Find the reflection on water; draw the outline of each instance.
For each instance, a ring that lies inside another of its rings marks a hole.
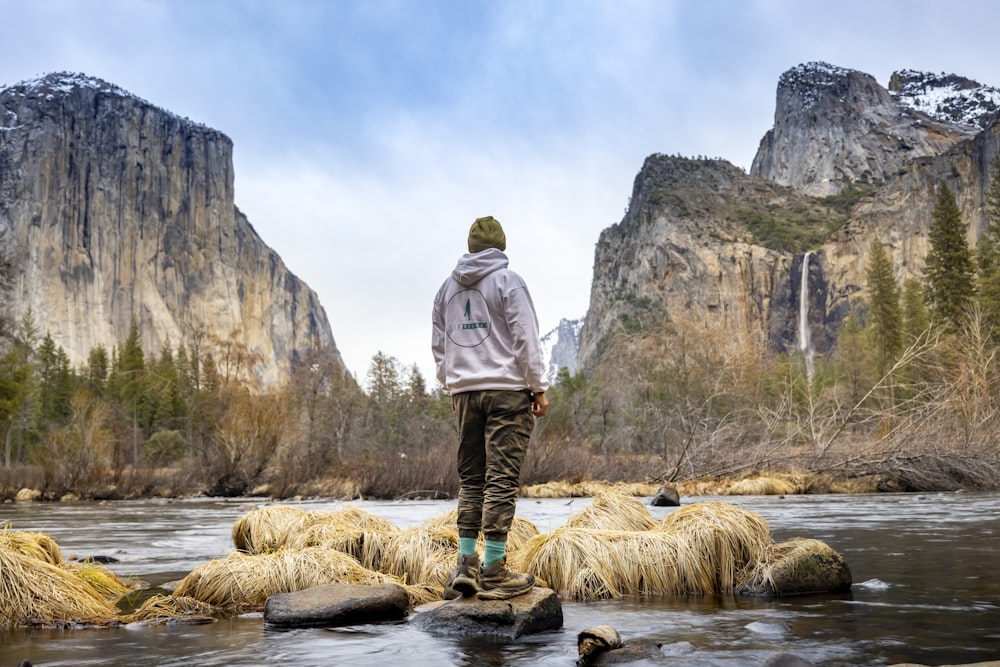
[[[335,629],[272,630],[264,627],[260,613],[225,619],[211,625],[135,626],[95,630],[0,630],[0,667],[26,659],[38,666],[81,665],[321,665],[345,663],[363,665],[572,665],[576,658],[576,634],[598,623],[616,626],[624,639],[647,638],[659,642],[667,664],[702,665],[759,665],[776,652],[789,650],[819,665],[888,665],[905,661],[934,665],[1000,659],[1000,574],[993,551],[1000,528],[1000,494],[925,494],[917,495],[811,496],[720,498],[765,516],[777,541],[803,536],[823,540],[846,557],[855,581],[850,594],[768,600],[708,597],[678,597],[563,603],[564,628],[512,641],[435,637],[406,622]],[[66,551],[80,556],[111,555],[120,561],[109,566],[122,576],[138,578],[155,585],[180,578],[194,567],[231,552],[231,524],[254,505],[255,500],[202,500],[83,503],[28,503],[0,505],[0,523],[10,522],[14,529],[47,533]],[[359,505],[405,528],[450,510],[453,501],[384,502],[364,501]],[[588,504],[588,500],[522,500],[517,511],[547,533]],[[300,503],[309,509],[334,509],[341,503]],[[658,519],[671,509],[649,508]]]

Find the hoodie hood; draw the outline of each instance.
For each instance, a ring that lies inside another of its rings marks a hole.
[[[480,252],[464,254],[459,260],[452,274],[453,278],[465,288],[478,282],[494,271],[507,268],[509,263],[508,257],[501,250],[494,248],[489,248]]]

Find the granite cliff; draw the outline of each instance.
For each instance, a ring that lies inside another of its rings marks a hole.
[[[693,320],[715,327],[759,327],[775,351],[791,351],[796,343],[801,304],[808,305],[808,326],[817,352],[828,352],[848,310],[865,292],[865,268],[870,241],[875,238],[887,248],[899,282],[921,273],[928,246],[927,235],[938,185],[946,182],[956,195],[973,245],[983,227],[983,209],[990,165],[1000,149],[1000,122],[996,119],[1000,91],[954,75],[934,75],[904,70],[893,75],[888,89],[868,75],[818,62],[789,69],[778,81],[775,126],[764,135],[749,174],[723,160],[697,160],[659,155],[648,157],[635,180],[630,204],[622,221],[603,232],[597,245],[590,305],[580,339],[580,367],[591,371],[600,360],[604,340],[616,330],[640,329],[643,322]],[[803,257],[809,251],[805,301],[800,300]]]
[[[867,74],[819,63],[812,63],[787,70],[778,81],[774,127],[764,135],[750,171],[752,175],[793,187],[807,194],[819,196],[835,195],[853,183],[881,184],[888,181],[913,159],[940,154],[960,140],[972,138],[978,129],[952,120],[945,122],[918,110],[918,106],[904,104]],[[899,82],[908,75],[896,75]],[[924,99],[919,94],[909,99]]]
[[[566,369],[570,377],[576,373],[579,344],[579,335],[583,322],[583,318],[571,320],[564,318],[559,322],[558,326],[541,337],[543,352],[547,365],[547,371],[546,376],[550,383],[554,382],[562,369]]]
[[[221,133],[158,108],[104,81],[80,75],[58,73],[0,89],[0,239],[16,273],[13,300],[16,318],[31,310],[40,332],[49,332],[77,366],[97,344],[110,349],[126,337],[133,316],[138,319],[144,348],[155,353],[167,342],[175,346],[206,334],[241,343],[262,359],[260,378],[267,385],[286,379],[293,360],[315,347],[337,354],[328,319],[317,297],[262,240],[235,204],[231,140]]]

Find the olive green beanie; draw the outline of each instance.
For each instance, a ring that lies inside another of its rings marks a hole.
[[[504,232],[499,222],[491,216],[476,218],[470,229],[468,240],[468,248],[470,253],[477,253],[490,248],[496,248],[504,252],[506,245],[506,240]]]

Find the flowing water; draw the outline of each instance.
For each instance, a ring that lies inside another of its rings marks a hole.
[[[811,382],[814,372],[814,351],[812,346],[809,319],[809,284],[808,280],[809,270],[809,262],[811,251],[806,251],[803,256],[800,279],[799,306],[798,331],[798,348],[802,352],[806,368],[807,379]]]
[[[0,630],[0,667],[13,666],[26,659],[38,667],[94,665],[150,666],[311,665],[574,665],[577,633],[596,624],[615,626],[625,640],[643,638],[662,643],[663,665],[759,665],[777,652],[790,651],[818,665],[887,665],[904,662],[940,665],[1000,659],[1000,569],[996,553],[1000,531],[1000,494],[951,494],[800,496],[684,499],[684,503],[722,499],[764,516],[778,541],[802,536],[823,540],[846,558],[855,580],[851,593],[768,600],[706,596],[583,602],[563,601],[564,628],[512,641],[436,637],[419,630],[407,621],[336,629],[273,630],[265,627],[260,613],[223,619],[213,624],[74,630]],[[120,561],[109,566],[117,573],[156,585],[179,579],[196,566],[230,553],[232,523],[253,506],[254,500],[199,499],[198,500],[0,504],[0,524],[10,522],[14,529],[47,533],[67,552],[78,556],[111,555]],[[453,508],[451,501],[384,502],[363,500],[361,507],[406,528]],[[520,500],[517,511],[544,532],[552,531],[589,500]],[[341,503],[298,503],[308,509],[336,509]],[[672,509],[649,508],[658,519]]]

